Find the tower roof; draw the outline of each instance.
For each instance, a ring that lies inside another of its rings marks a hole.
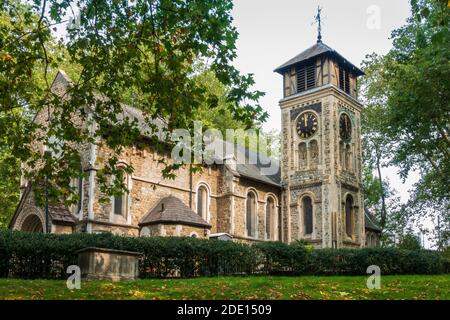
[[[184,204],[182,200],[172,195],[169,195],[159,200],[157,204],[145,215],[139,225],[143,226],[146,225],[162,223],[172,223],[196,226],[211,229],[211,225],[190,208]]]
[[[292,66],[319,56],[326,56],[331,57],[337,60],[341,65],[345,66],[351,70],[356,76],[364,75],[364,72],[357,67],[351,63],[336,51],[319,40],[318,42],[309,48],[305,50],[293,58],[289,60],[273,71],[281,74],[288,68]]]

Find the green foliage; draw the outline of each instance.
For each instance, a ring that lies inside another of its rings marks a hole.
[[[371,169],[368,167],[363,167],[363,171],[364,193],[364,203],[365,207],[369,208],[376,207],[379,205],[381,198],[381,193],[383,192],[381,183],[373,174]]]
[[[409,201],[399,212],[400,224],[406,221],[419,226],[425,215],[441,218],[439,237],[440,245],[448,241],[450,221],[448,213],[450,207],[448,182],[450,178],[449,102],[450,72],[450,35],[448,31],[450,11],[446,1],[438,0],[411,0],[412,14],[405,25],[392,33],[393,47],[387,55],[379,56],[375,54],[368,56],[363,68],[366,73],[362,83],[362,93],[367,107],[363,115],[363,128],[365,139],[365,151],[366,163],[379,171],[383,165],[393,165],[399,168],[401,177],[406,178],[412,170],[420,173],[421,178],[415,185]]]
[[[261,266],[261,270],[270,274],[301,274],[304,272],[307,253],[306,248],[302,245],[295,244],[293,245],[289,245],[279,242],[263,242],[254,245],[258,252],[260,252]]]
[[[311,258],[310,271],[316,274],[328,274],[333,275],[342,274],[351,275],[364,274],[368,266],[373,265],[379,265],[382,275],[397,274],[429,274],[447,272],[444,259],[438,253],[424,250],[419,251],[415,250],[403,250],[392,248],[368,248],[359,250],[341,249],[336,250],[330,249],[318,250],[314,252]]]
[[[399,243],[398,246],[399,249],[414,250],[420,250],[422,247],[420,242],[420,238],[418,236],[408,233],[410,234],[406,234],[401,238]]]
[[[4,229],[7,228],[9,222],[14,212],[19,200],[20,169],[19,161],[0,146],[0,229]],[[2,140],[0,136],[0,144]]]
[[[83,234],[61,235],[4,231],[0,231],[0,277],[39,278],[65,278],[67,265],[77,264],[77,250],[89,247],[97,247],[133,251],[142,253],[140,260],[140,278],[177,276],[184,277],[261,273],[292,275],[307,274],[318,275],[343,274],[354,275],[365,275],[367,267],[371,265],[379,265],[383,274],[436,274],[450,271],[448,260],[436,252],[421,250],[402,250],[393,248],[321,250],[311,250],[298,242],[289,245],[276,242],[258,243],[250,246],[233,242],[174,237],[142,237],[138,238],[117,236],[109,234]]]
[[[24,162],[29,180],[38,183],[47,178],[50,182],[50,198],[66,201],[71,195],[70,180],[81,175],[80,166],[79,146],[103,138],[113,153],[98,172],[102,189],[110,195],[115,193],[118,186],[123,192],[125,185],[108,185],[110,176],[120,174],[117,168],[118,156],[124,147],[138,140],[139,134],[136,122],[118,119],[124,102],[142,110],[150,127],[154,118],[163,118],[167,123],[167,131],[177,128],[193,129],[193,122],[202,111],[217,108],[212,117],[218,123],[221,110],[226,117],[222,124],[240,123],[247,127],[263,122],[268,116],[257,102],[263,93],[251,89],[254,84],[253,75],[241,75],[233,66],[232,61],[236,56],[236,42],[238,34],[232,23],[231,11],[233,7],[232,1],[174,0],[135,0],[132,5],[127,1],[85,0],[77,1],[80,19],[78,25],[69,24],[66,30],[61,30],[65,17],[72,17],[72,0],[33,0],[26,3],[19,0],[3,0],[0,12],[0,136],[6,137],[4,144],[11,154]],[[77,71],[70,74],[72,82],[64,96],[50,90],[50,86],[57,69],[70,69]],[[204,61],[217,82],[199,81],[195,61]],[[47,145],[54,157],[42,157],[42,145]],[[55,29],[66,36],[61,42],[54,39]],[[44,115],[48,123],[34,122],[35,115]],[[177,167],[166,167],[162,174],[169,177]],[[215,83],[221,83],[217,92],[210,89]],[[150,138],[157,139],[157,132],[152,132]],[[38,201],[42,198],[36,190]]]

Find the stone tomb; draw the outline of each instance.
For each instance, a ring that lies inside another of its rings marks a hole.
[[[141,253],[126,251],[101,248],[90,247],[78,251],[78,264],[81,270],[81,277],[86,280],[110,280],[114,281],[129,280],[134,280],[138,278],[139,271],[138,266],[138,260]]]

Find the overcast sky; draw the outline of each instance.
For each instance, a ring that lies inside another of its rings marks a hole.
[[[366,55],[375,52],[381,54],[386,53],[391,47],[392,43],[389,38],[392,30],[403,25],[409,14],[409,7],[408,0],[303,0],[235,0],[233,13],[234,23],[240,35],[237,44],[237,50],[238,56],[234,64],[242,73],[254,73],[256,82],[256,88],[266,93],[265,97],[261,99],[262,106],[270,115],[270,119],[265,125],[265,129],[280,129],[280,115],[278,103],[282,96],[282,76],[273,72],[275,68],[314,44],[317,38],[317,26],[312,24],[319,4],[322,8],[323,23],[322,32],[322,41],[336,50],[354,64],[359,66]],[[379,29],[367,27],[368,19],[373,16],[374,10],[379,10],[380,21]]]
[[[322,41],[337,51],[355,65],[360,66],[366,55],[375,52],[379,54],[386,54],[393,44],[390,39],[391,31],[405,24],[406,20],[410,13],[409,0],[249,0],[234,0],[234,8],[233,13],[234,23],[240,35],[237,44],[238,57],[233,64],[243,73],[253,73],[256,83],[255,88],[267,94],[260,100],[262,107],[271,115],[264,127],[267,130],[275,129],[280,130],[281,124],[278,102],[282,97],[282,76],[272,71],[280,65],[314,44],[317,39],[317,26],[313,24],[318,4],[322,7],[323,24],[322,29]],[[406,201],[409,197],[408,192],[412,185],[418,178],[418,174],[412,174],[404,184],[397,174],[397,168],[384,168],[384,177],[388,178],[394,188],[398,191],[402,201]]]

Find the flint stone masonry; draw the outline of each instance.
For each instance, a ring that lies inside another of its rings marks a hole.
[[[110,280],[115,281],[130,280],[134,280],[138,278],[138,260],[141,253],[134,252],[108,249],[102,248],[90,247],[78,251],[78,265],[81,270],[81,278],[87,280]]]
[[[231,153],[223,155],[223,161],[210,165],[201,165],[194,174],[187,166],[177,170],[175,179],[165,179],[162,174],[163,164],[172,165],[171,150],[156,148],[143,130],[139,142],[125,148],[118,154],[109,148],[104,139],[79,146],[82,167],[86,175],[81,184],[81,203],[70,208],[52,207],[50,214],[51,233],[85,232],[90,233],[109,232],[115,234],[133,236],[180,236],[206,238],[211,234],[225,233],[238,242],[277,241],[288,243],[298,240],[305,240],[317,248],[342,247],[361,247],[380,243],[375,237],[380,231],[373,225],[367,230],[362,189],[361,105],[356,98],[356,78],[363,73],[325,44],[318,43],[277,69],[284,79],[284,97],[280,102],[281,120],[281,161],[272,160],[276,173],[264,175],[264,156],[260,154],[258,158],[261,163],[238,163],[239,155],[249,160],[252,151],[233,146]],[[105,199],[99,184],[97,173],[111,157],[117,157],[121,164],[133,167],[133,172],[126,177],[127,193],[119,200],[123,207],[117,214],[114,209],[114,198]],[[21,199],[10,225],[10,229],[38,232],[45,220],[43,208],[36,205],[30,181],[23,175],[21,179]],[[160,219],[156,221],[144,221],[146,216],[161,200],[170,196],[179,199],[185,207],[184,212],[200,216],[204,223],[192,223],[192,219],[181,213],[177,219]],[[297,67],[301,67],[303,59],[316,62],[315,87],[297,93]],[[317,130],[311,137],[300,137],[297,131],[298,118],[304,112],[313,112],[317,119]],[[302,200],[306,195],[312,199],[312,234],[305,234],[305,221]],[[63,72],[59,72],[52,85],[52,91],[63,96],[71,82]],[[128,106],[123,106],[123,117],[130,117],[139,123],[141,129],[148,127],[141,110]],[[255,196],[252,237],[247,236],[247,197],[250,192]],[[352,121],[351,139],[341,139],[339,118],[342,113],[346,113]],[[348,196],[353,197],[351,237],[346,234],[346,218],[345,201]],[[94,131],[97,124],[84,121],[80,114],[73,114],[74,124]],[[50,107],[37,114],[35,121],[45,126],[52,111]],[[350,72],[350,88],[343,87],[339,76],[344,69]],[[198,206],[199,187],[208,194]],[[44,152],[45,146],[39,141],[33,145],[38,152]],[[165,127],[163,119],[156,119],[154,124],[159,128]],[[84,112],[91,118],[93,109],[86,105]],[[370,241],[367,241],[366,230],[370,231]],[[224,148],[226,142],[218,141]],[[43,130],[36,135],[44,136]],[[107,253],[98,253],[100,258]]]

